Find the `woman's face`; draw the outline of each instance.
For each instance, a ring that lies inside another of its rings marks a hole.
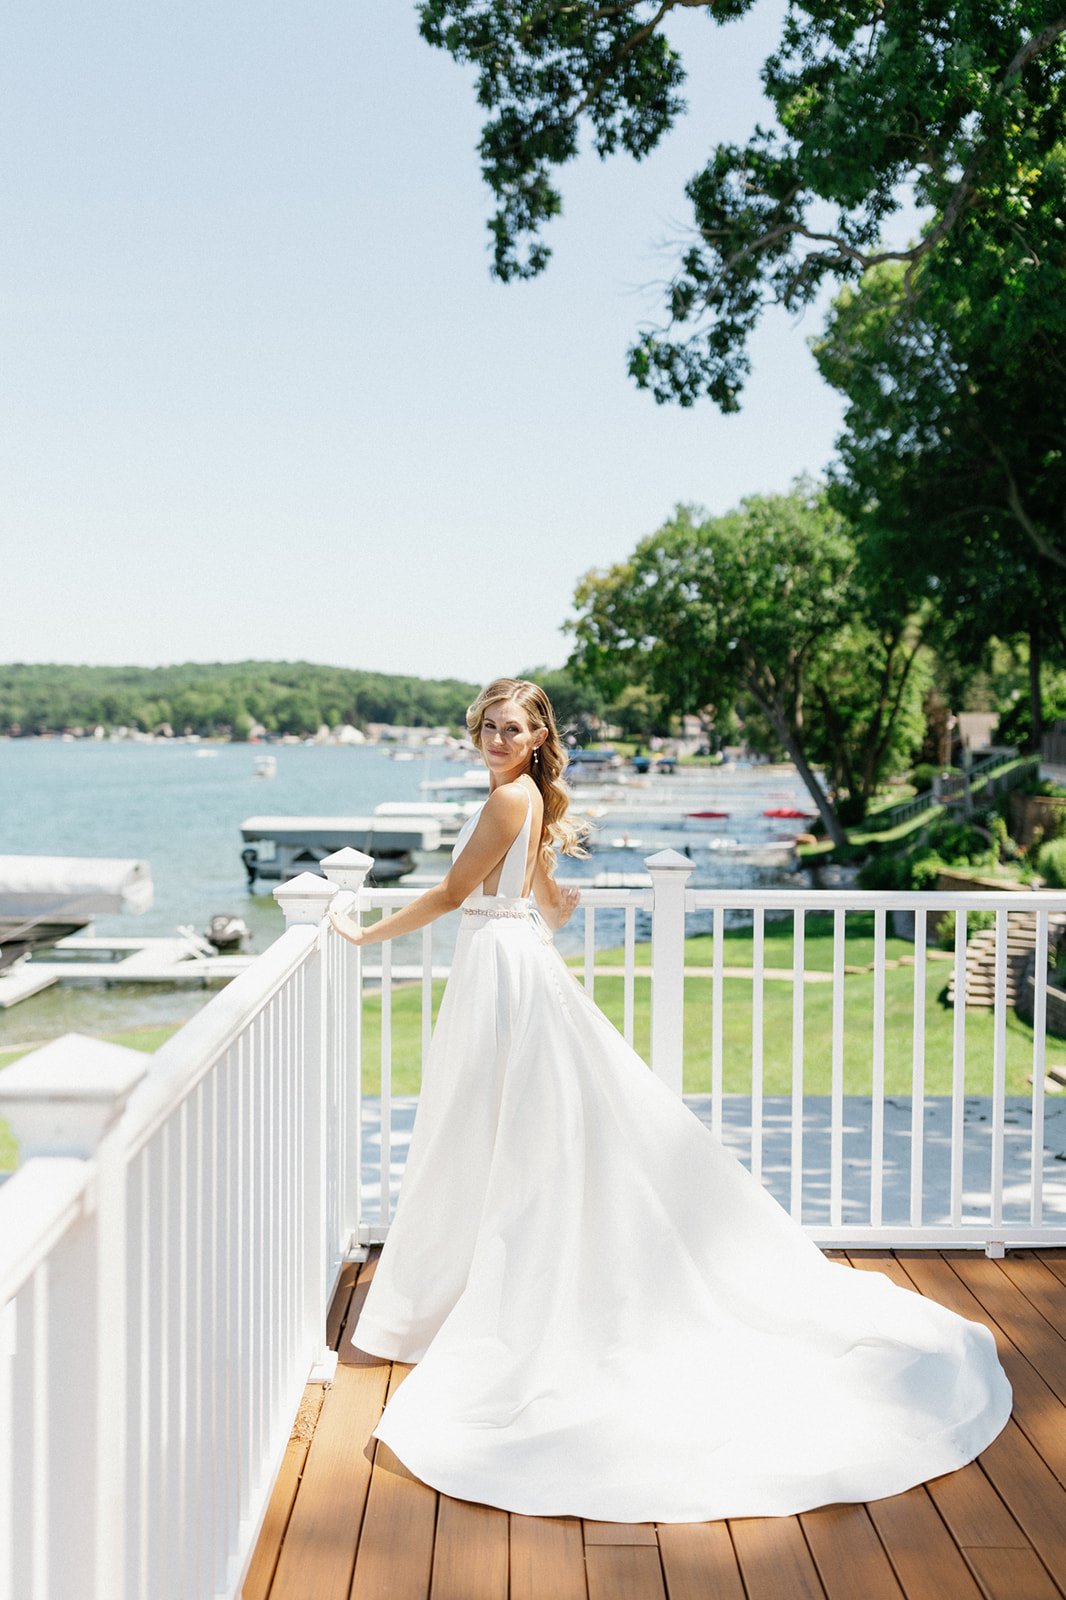
[[[527,714],[516,700],[509,699],[492,703],[486,710],[481,724],[480,741],[481,753],[495,782],[506,782],[529,770],[533,751],[545,740],[546,729],[531,727]]]

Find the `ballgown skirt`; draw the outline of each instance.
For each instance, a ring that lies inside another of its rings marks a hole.
[[[888,1496],[968,1463],[997,1436],[1010,1414],[1011,1391],[988,1330],[874,1274],[829,1262],[768,1193],[635,1054],[566,968],[526,900],[476,896],[468,900],[428,1059],[399,1204],[352,1341],[363,1351],[417,1365],[390,1400],[375,1431],[417,1478],[452,1496],[528,1514],[666,1522],[794,1513],[823,1504]]]

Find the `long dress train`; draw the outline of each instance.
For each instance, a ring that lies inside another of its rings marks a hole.
[[[532,808],[506,857],[497,894],[468,896],[425,1072],[398,1208],[352,1341],[362,1350],[417,1365],[386,1406],[375,1432],[421,1480],[453,1496],[529,1514],[571,1514],[612,1521],[684,1521],[797,1512],[830,1502],[879,1499],[966,1464],[995,1438],[1010,1415],[1011,1391],[988,1330],[876,1275],[829,1262],[771,1196],[648,1069],[568,972],[522,890]],[[477,817],[459,835],[458,856]]]

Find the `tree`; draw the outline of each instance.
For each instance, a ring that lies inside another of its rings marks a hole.
[[[932,604],[936,640],[943,651],[973,664],[992,638],[1026,637],[1031,670],[1031,720],[1039,743],[1041,662],[1045,652],[1066,660],[1066,409],[1059,374],[1066,378],[1066,310],[1040,267],[1014,286],[990,269],[983,284],[975,261],[970,296],[962,305],[952,301],[935,261],[918,267],[916,295],[899,265],[881,266],[839,296],[816,354],[823,376],[849,398],[834,485],[834,499],[856,524],[868,570]]]
[[[860,0],[791,0],[778,47],[761,74],[778,126],[756,129],[746,145],[719,144],[687,186],[694,228],[667,293],[665,327],[644,331],[630,352],[630,372],[658,398],[688,404],[706,394],[724,411],[735,410],[748,370],[747,342],[768,303],[796,311],[815,302],[825,282],[851,282],[879,262],[936,263],[955,304],[966,300],[975,253],[971,236],[996,235],[999,282],[1061,261],[1066,165],[1062,160],[1066,11],[1047,0]],[[601,158],[621,149],[639,159],[654,148],[684,109],[682,61],[662,30],[673,12],[698,11],[719,26],[744,16],[755,0],[622,0],[616,5],[544,0],[520,8],[506,0],[424,0],[419,8],[422,36],[477,71],[477,99],[487,114],[480,144],[483,173],[498,203],[491,224],[495,272],[503,280],[533,276],[549,262],[543,228],[562,209],[553,171],[575,156],[584,127]],[[907,194],[928,219],[917,242],[886,244],[885,227]]]
[[[627,684],[607,709],[608,720],[619,728],[624,738],[632,738],[643,744],[650,740],[654,735],[668,731],[668,721],[662,696],[651,693],[645,684]]]
[[[914,665],[921,641],[913,617],[903,613],[874,627],[858,577],[856,549],[848,526],[811,484],[801,483],[788,496],[752,497],[727,516],[709,519],[683,506],[657,533],[641,542],[627,562],[585,576],[577,588],[574,665],[614,699],[629,682],[643,684],[678,713],[730,708],[744,695],[755,703],[799,772],[834,843],[845,841],[841,817],[813,770],[827,755],[852,811],[861,814],[891,762],[900,717],[922,693]]]

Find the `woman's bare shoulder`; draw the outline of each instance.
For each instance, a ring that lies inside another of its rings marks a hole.
[[[482,815],[504,822],[514,820],[519,822],[524,818],[528,802],[527,798],[528,790],[521,782],[515,781],[500,786],[491,793],[484,805]]]

